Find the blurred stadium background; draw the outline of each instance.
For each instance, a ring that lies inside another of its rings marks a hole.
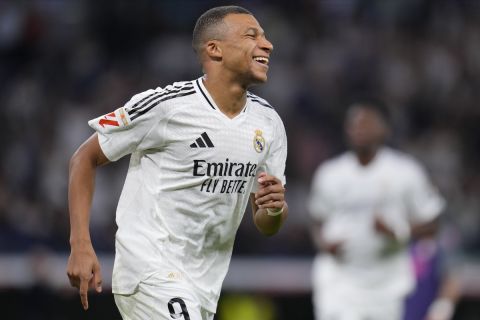
[[[309,220],[305,207],[311,176],[317,164],[344,149],[341,123],[343,110],[354,95],[367,93],[384,99],[391,108],[395,130],[392,144],[413,154],[423,162],[448,202],[448,208],[442,222],[440,241],[448,256],[448,263],[461,280],[463,294],[454,319],[480,319],[480,313],[480,115],[480,0],[303,0],[253,1],[235,1],[255,13],[275,47],[268,83],[253,90],[273,103],[284,120],[289,138],[289,156],[287,166],[289,221],[278,236],[266,239],[257,233],[248,215],[238,232],[232,267],[226,280],[217,319],[224,320],[312,319],[309,274],[314,251],[308,232]],[[0,104],[2,148],[0,154],[0,319],[120,319],[108,289],[114,245],[114,212],[126,172],[127,158],[101,169],[98,175],[91,224],[94,245],[100,257],[107,288],[103,294],[90,296],[91,309],[84,315],[76,290],[69,288],[65,270],[68,253],[69,228],[66,191],[69,158],[78,145],[92,133],[86,121],[123,105],[132,94],[176,81],[197,78],[201,72],[190,45],[191,33],[196,18],[209,7],[232,2],[199,0],[179,1],[62,1],[56,0],[4,1],[0,2]]]

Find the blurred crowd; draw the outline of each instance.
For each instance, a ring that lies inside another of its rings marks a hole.
[[[305,205],[313,172],[322,161],[345,150],[342,121],[344,109],[357,98],[367,96],[382,99],[390,108],[394,130],[390,144],[412,154],[424,163],[448,204],[442,223],[441,240],[446,249],[468,255],[479,254],[480,248],[480,106],[480,2],[472,0],[346,0],[246,1],[235,2],[249,9],[256,15],[274,46],[268,84],[251,89],[269,101],[284,119],[289,141],[289,154],[287,164],[287,197],[291,213],[285,229],[272,239],[261,239],[247,215],[238,233],[235,254],[311,255],[314,251],[308,232],[310,222]],[[0,1],[0,100],[2,148],[0,155],[0,253],[25,252],[40,247],[59,252],[68,252],[69,226],[67,196],[69,158],[79,144],[93,132],[87,125],[88,120],[120,107],[134,94],[149,88],[162,87],[175,81],[195,79],[201,75],[201,70],[191,47],[191,32],[196,19],[207,8],[224,3],[220,1],[88,1],[30,0],[32,1]],[[92,237],[97,251],[113,252],[115,231],[114,213],[128,165],[128,158],[99,170],[91,219]]]

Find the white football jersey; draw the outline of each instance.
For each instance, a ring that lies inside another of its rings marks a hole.
[[[444,208],[444,201],[430,182],[420,164],[410,156],[389,148],[380,149],[372,162],[367,166],[362,166],[353,152],[347,152],[323,164],[316,172],[313,181],[309,204],[309,210],[313,218],[323,222],[322,235],[329,242],[343,242],[343,257],[340,261],[330,256],[319,254],[314,265],[314,287],[327,290],[329,296],[337,295],[341,299],[352,299],[360,304],[366,301],[379,301],[384,298],[403,297],[412,289],[414,282],[406,247],[390,251],[392,243],[374,229],[374,221],[377,214],[397,234],[408,240],[408,232],[411,224],[425,223],[434,220]],[[372,300],[372,294],[377,300]]]
[[[230,261],[235,235],[249,200],[250,193],[257,189],[257,177],[260,172],[266,172],[279,178],[285,184],[284,174],[287,151],[286,133],[282,121],[274,109],[263,99],[248,92],[246,105],[239,115],[231,119],[221,112],[199,78],[193,81],[175,83],[164,88],[149,90],[134,96],[127,104],[111,113],[89,121],[89,125],[97,131],[101,148],[109,160],[114,161],[130,153],[131,159],[124,187],[119,202],[116,215],[118,230],[116,236],[116,252],[112,285],[114,293],[129,294],[133,292],[140,281],[152,276],[168,281],[180,281],[196,292],[208,311],[214,312],[224,278]]]

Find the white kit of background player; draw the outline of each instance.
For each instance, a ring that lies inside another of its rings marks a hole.
[[[309,207],[313,219],[322,222],[322,234],[326,242],[342,244],[340,258],[321,252],[316,257],[313,268],[314,303],[316,308],[316,314],[331,314],[334,319],[364,319],[361,314],[369,314],[368,319],[401,319],[403,300],[414,287],[414,276],[411,267],[406,244],[410,237],[409,230],[411,225],[426,223],[438,217],[444,206],[444,201],[430,182],[424,169],[413,157],[388,147],[382,147],[377,152],[374,159],[366,166],[361,165],[355,153],[350,151],[327,161],[318,168],[313,179]],[[378,214],[395,234],[401,245],[395,248],[389,247],[391,243],[381,234],[374,230],[374,218]]]
[[[239,115],[231,119],[221,112],[199,78],[193,81],[175,83],[162,89],[149,90],[135,96],[123,107],[109,114],[90,121],[89,125],[97,131],[101,148],[109,160],[114,161],[131,153],[129,169],[116,213],[118,229],[116,236],[116,254],[113,275],[113,293],[132,294],[141,280],[153,277],[159,281],[174,282],[194,291],[204,306],[211,312],[215,311],[223,280],[226,275],[231,256],[235,235],[244,213],[251,193],[256,191],[258,181],[255,176],[262,172],[266,172],[281,179],[285,185],[284,171],[287,151],[285,130],[282,121],[274,109],[264,100],[248,92],[246,105]]]

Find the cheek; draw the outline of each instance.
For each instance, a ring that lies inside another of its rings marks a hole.
[[[372,130],[372,128],[366,127],[357,126],[347,131],[347,137],[349,141],[356,145],[356,144],[360,144],[360,145],[369,143],[376,139],[377,133]]]
[[[241,42],[236,44],[233,47],[235,51],[236,51],[238,55],[241,55],[245,57],[251,58],[253,54],[254,48],[251,43]]]
[[[248,52],[244,47],[237,45],[236,46],[232,46],[230,50],[227,53],[227,54],[226,58],[229,59],[237,61],[237,63],[241,60],[247,60],[246,57],[250,56]]]

